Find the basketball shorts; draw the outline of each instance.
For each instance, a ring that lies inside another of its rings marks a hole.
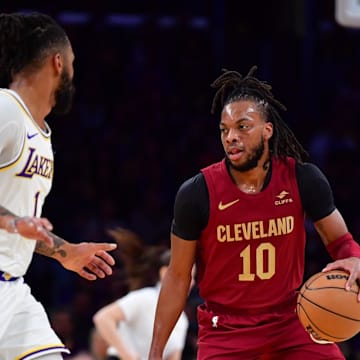
[[[343,360],[345,359],[337,344],[318,344],[312,341],[309,335],[302,327],[295,311],[295,304],[287,306],[261,314],[226,314],[217,312],[203,304],[198,307],[197,312],[199,328],[198,339],[198,360],[236,360],[240,359],[245,360]]]
[[[2,309],[0,313],[0,360],[26,360],[35,359],[46,354],[63,352],[69,354],[69,350],[61,342],[51,327],[43,306],[32,296],[29,285],[25,284],[23,278],[19,278],[14,281],[0,281],[0,296]]]

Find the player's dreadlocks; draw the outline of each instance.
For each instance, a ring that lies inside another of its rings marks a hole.
[[[63,47],[69,42],[65,32],[52,18],[47,15],[38,13],[26,14],[17,13],[5,14],[0,14],[0,88],[7,88],[11,82],[13,75],[23,70],[27,67],[36,67],[41,66],[43,60],[52,52],[60,52]]]
[[[251,100],[256,102],[268,121],[272,123],[274,131],[270,142],[270,146],[273,156],[282,158],[289,156],[294,158],[299,161],[305,160],[309,155],[299,142],[291,130],[279,115],[278,110],[286,111],[286,107],[275,99],[271,91],[271,85],[256,78],[252,75],[257,70],[257,66],[253,66],[247,75],[243,76],[237,71],[222,70],[224,73],[215,80],[210,86],[218,89],[213,100],[211,112],[215,113],[217,107],[220,102],[221,108],[226,105],[235,101],[242,100]]]

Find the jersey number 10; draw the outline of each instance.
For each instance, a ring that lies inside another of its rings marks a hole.
[[[265,280],[270,279],[275,273],[275,247],[271,243],[267,242],[266,243],[262,243],[255,248],[256,270],[255,274],[251,272],[251,247],[249,244],[240,254],[240,256],[243,260],[243,273],[238,276],[238,281],[253,281],[257,275],[260,279]],[[265,269],[265,260],[267,260],[267,269]]]

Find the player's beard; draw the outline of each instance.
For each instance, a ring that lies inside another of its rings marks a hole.
[[[57,115],[62,115],[68,113],[70,110],[72,105],[75,92],[75,88],[69,74],[67,70],[64,69],[63,73],[61,74],[60,83],[58,88],[55,93],[55,104],[51,112]]]
[[[231,168],[232,168],[237,171],[242,172],[248,171],[256,167],[257,167],[259,161],[263,155],[265,150],[264,141],[263,137],[261,137],[261,139],[259,143],[251,149],[249,155],[248,154],[246,160],[243,164],[239,165],[236,165],[230,161],[230,160],[227,156],[227,160]]]

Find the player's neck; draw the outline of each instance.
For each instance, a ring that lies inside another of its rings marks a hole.
[[[265,181],[270,167],[270,160],[268,159],[265,161],[259,161],[258,165],[254,168],[246,171],[239,171],[230,167],[229,171],[232,178],[234,182],[241,191],[248,194],[255,194],[261,192],[264,186]]]
[[[49,99],[50,91],[44,86],[39,86],[35,84],[42,84],[41,79],[37,79],[24,77],[18,77],[10,84],[9,88],[17,93],[25,104],[35,122],[36,122],[41,129],[46,129],[45,118],[51,110],[51,106],[49,102],[43,99]]]

